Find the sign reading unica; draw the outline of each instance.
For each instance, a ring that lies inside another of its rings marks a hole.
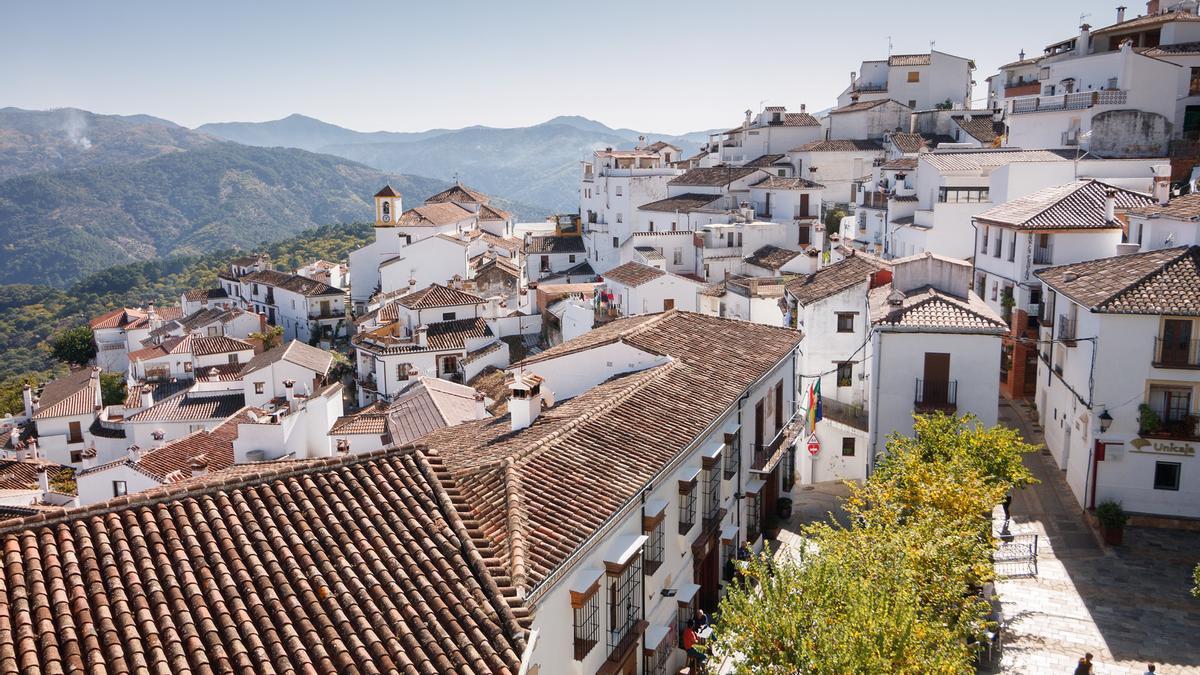
[[[1144,439],[1139,437],[1129,443],[1134,449],[1130,452],[1135,452],[1151,454],[1157,454],[1192,457],[1196,455],[1196,449],[1194,444],[1183,442],[1176,442]]]
[[[815,457],[819,454],[820,446],[817,436],[815,432],[808,438],[807,447],[808,451],[811,456]]]

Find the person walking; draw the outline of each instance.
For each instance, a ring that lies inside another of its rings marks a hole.
[[[1155,675],[1156,671],[1156,666],[1153,664],[1147,664],[1147,669],[1144,675]]]
[[[1093,655],[1090,653],[1086,653],[1084,657],[1079,660],[1073,675],[1093,675]]]

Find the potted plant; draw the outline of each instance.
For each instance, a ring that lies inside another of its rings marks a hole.
[[[1139,432],[1143,434],[1152,434],[1158,431],[1161,426],[1161,418],[1157,412],[1148,405],[1143,403],[1139,405],[1138,409],[1139,413]]]
[[[1095,514],[1100,526],[1106,544],[1113,545],[1121,545],[1123,540],[1123,531],[1128,518],[1120,503],[1110,500],[1101,503],[1096,507]]]

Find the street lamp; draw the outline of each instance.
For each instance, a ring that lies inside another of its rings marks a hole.
[[[1100,428],[1101,433],[1105,433],[1110,427],[1113,421],[1112,417],[1106,408],[1099,416]]]

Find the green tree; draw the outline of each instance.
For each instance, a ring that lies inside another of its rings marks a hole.
[[[124,374],[119,372],[102,372],[100,376],[100,380],[102,395],[102,403],[107,406],[121,404],[125,401],[127,391],[126,380]]]
[[[56,359],[66,363],[80,365],[88,363],[96,355],[96,349],[93,340],[93,331],[87,326],[80,326],[60,332],[51,342],[51,352]]]
[[[279,344],[284,331],[283,326],[268,326],[264,331],[250,333],[248,337],[261,342],[263,346],[264,351],[268,350]]]

